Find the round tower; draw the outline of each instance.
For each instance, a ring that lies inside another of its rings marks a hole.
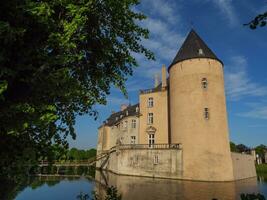
[[[233,168],[230,150],[225,96],[223,70],[223,64],[197,34],[193,29],[188,35],[169,68],[169,72],[170,112],[170,117],[171,143],[181,143],[183,155],[182,163],[183,169],[182,173],[184,179],[188,179],[208,181],[229,181],[234,180],[233,173]]]

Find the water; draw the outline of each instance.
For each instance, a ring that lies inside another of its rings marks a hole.
[[[249,179],[235,182],[216,183],[204,182],[183,181],[162,179],[158,179],[124,176],[120,176],[110,173],[100,173],[98,170],[95,175],[95,180],[83,177],[52,177],[37,177],[32,180],[31,181],[30,185],[17,194],[16,200],[63,200],[75,200],[80,193],[81,192],[91,194],[92,191],[96,191],[103,199],[105,195],[106,184],[116,186],[123,200],[137,200],[141,199],[148,200],[158,200],[162,199],[167,200],[210,200],[215,197],[219,200],[228,200],[239,199],[240,193],[257,193],[259,192],[267,197],[267,175],[260,175],[256,178]]]

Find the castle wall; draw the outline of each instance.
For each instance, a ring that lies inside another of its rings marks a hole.
[[[106,126],[101,126],[98,130],[98,137],[97,150],[97,154],[101,154],[103,152],[101,151],[106,151],[110,149],[111,147],[110,148],[112,141],[111,143],[112,137],[110,137],[110,127]]]
[[[182,179],[182,150],[176,149],[133,149],[135,150],[128,149],[124,149],[116,152],[111,153],[108,161],[104,167],[105,170],[108,170],[118,174],[131,175],[137,176],[158,177],[163,178]],[[96,166],[100,166],[99,162]]]
[[[256,177],[256,172],[254,159],[252,155],[242,154],[238,153],[234,153],[232,152],[231,154],[233,165],[234,179],[237,180],[249,178],[254,177]]]
[[[138,141],[139,131],[139,118],[135,116],[127,116],[129,117],[125,117],[119,122],[119,126],[118,124],[111,126],[104,125],[100,127],[99,126],[98,133],[97,154],[99,154],[103,151],[106,151],[113,147],[117,145],[118,141],[120,141],[120,144],[131,144],[132,142],[131,137],[135,135],[135,143],[139,142]],[[136,124],[135,129],[132,125],[132,120],[136,120]],[[125,123],[127,123],[127,125],[125,128]]]
[[[151,126],[155,128],[156,130],[154,134],[155,134],[155,143],[157,144],[168,143],[168,90],[166,89],[161,90],[163,91],[159,91],[142,94],[139,95],[140,109],[140,119],[139,140],[139,144],[148,144],[148,134],[147,129]],[[148,113],[153,113],[153,124],[148,124]],[[152,96],[154,104],[153,107],[148,107],[148,99]]]
[[[170,76],[170,114],[171,136],[171,143],[182,143],[183,149],[183,170],[185,179],[212,181],[229,181],[234,179],[232,161],[230,152],[228,130],[226,107],[225,98],[223,72],[223,67],[219,61],[204,58],[198,59],[187,60],[177,63],[171,67],[169,71]],[[203,77],[207,79],[208,83],[207,89],[203,89],[202,82]],[[205,119],[204,114],[204,108],[209,108],[209,119]]]

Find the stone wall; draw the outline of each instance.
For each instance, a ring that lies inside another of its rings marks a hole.
[[[231,155],[233,164],[234,178],[236,180],[244,179],[254,177],[256,177],[256,173],[254,160],[252,155],[243,154],[237,153],[233,153],[232,151]]]
[[[165,178],[182,179],[182,150],[176,149],[133,149],[135,150],[129,149],[124,149],[122,150],[118,150],[115,152],[111,153],[107,163],[104,165],[104,169],[111,171],[118,174],[141,176],[154,177]],[[96,166],[101,166],[98,162]]]
[[[182,154],[182,149],[118,149],[110,154],[109,158],[105,157],[101,160],[97,162],[97,168],[100,168],[100,166],[105,170],[113,172],[117,174],[126,175],[138,176],[153,177],[163,178],[178,179],[183,179],[188,180],[186,176],[184,176]],[[252,155],[243,154],[237,153],[231,153],[231,155],[233,166],[233,179],[227,181],[231,181],[245,179],[249,178],[256,177],[256,173],[254,161]],[[212,181],[208,176],[204,181]],[[224,163],[220,163],[223,169]],[[208,168],[206,169],[212,171],[212,169]]]

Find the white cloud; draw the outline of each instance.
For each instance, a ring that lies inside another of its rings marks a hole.
[[[253,118],[263,119],[267,119],[267,105],[265,104],[259,104],[256,108],[256,106],[251,108],[251,110],[246,112],[240,113],[237,115],[239,116]]]
[[[144,9],[149,10],[147,11],[151,14],[149,15],[155,15],[158,17],[164,18],[168,23],[173,24],[178,23],[180,20],[179,16],[177,16],[175,8],[177,9],[177,8],[174,3],[178,3],[171,0],[142,0],[142,2],[141,2]]]
[[[249,76],[247,70],[247,61],[244,57],[240,56],[236,56],[231,58],[231,60],[230,64],[225,66],[226,71],[225,74],[225,79],[226,91],[227,97],[231,100],[235,101],[245,97],[255,97],[266,96],[267,94],[267,87],[253,81]]]
[[[180,32],[174,24],[178,24],[180,20],[180,17],[177,13],[177,7],[174,6],[174,2],[169,0],[143,0],[141,4],[140,10],[144,10],[149,17],[140,24],[145,28],[148,28],[150,32],[150,39],[141,41],[143,45],[155,53],[156,61],[148,61],[143,57],[138,55],[134,55],[138,62],[140,67],[135,70],[136,74],[141,77],[146,78],[153,78],[155,74],[159,72],[161,68],[162,64],[169,64],[172,60],[176,54],[184,38]]]
[[[222,16],[223,15],[228,21],[230,26],[236,26],[236,25],[240,24],[238,18],[236,14],[236,11],[233,6],[233,0],[208,0],[208,1],[213,3],[219,10]]]

